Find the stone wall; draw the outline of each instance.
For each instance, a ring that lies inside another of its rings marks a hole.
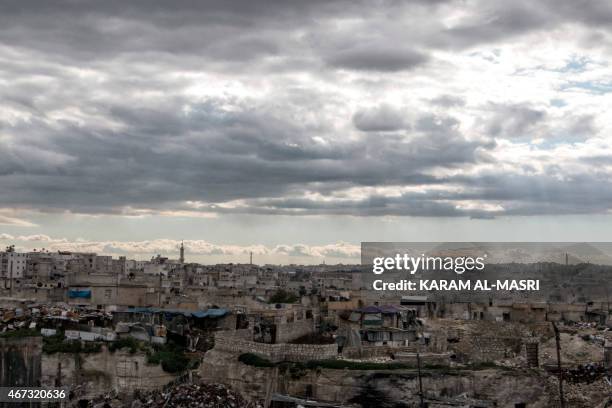
[[[441,353],[448,351],[456,354],[459,361],[484,362],[491,362],[502,359],[515,357],[524,351],[523,339],[530,338],[547,338],[550,334],[550,323],[538,324],[509,324],[502,322],[478,321],[471,321],[451,322],[447,321],[446,327],[430,331],[432,335],[431,341],[427,351]]]
[[[516,355],[521,353],[522,349],[522,340],[517,338],[493,337],[495,336],[488,337],[482,336],[484,337],[475,337],[472,341],[475,351],[480,354],[482,359],[488,361],[495,359],[513,357]]]
[[[257,368],[240,363],[234,356],[212,350],[206,356],[200,368],[200,375],[205,381],[227,384],[249,398],[263,399],[268,395],[279,393],[326,402],[345,404],[365,391],[375,389],[394,401],[405,401],[416,402],[419,384],[416,370],[337,370],[329,369],[309,370],[300,376],[291,375],[276,368]],[[461,398],[461,394],[476,395],[480,398],[498,401],[499,408],[514,408],[516,403],[527,402],[528,408],[547,408],[552,406],[546,390],[545,381],[532,371],[521,372],[519,376],[496,370],[466,371],[460,376],[440,370],[425,370],[422,374],[423,388],[429,398],[439,397],[443,399],[453,397]]]
[[[408,352],[416,352],[416,346],[395,347],[383,346],[349,346],[343,348],[342,353],[343,357],[354,359],[366,359],[384,357],[388,357],[397,353]]]
[[[49,386],[69,385],[72,389],[79,384],[79,398],[91,398],[101,394],[107,393],[112,390],[131,392],[135,389],[159,389],[176,378],[174,375],[164,372],[160,365],[147,364],[146,355],[141,352],[132,354],[127,351],[119,350],[111,354],[104,346],[102,351],[98,353],[77,354],[69,353],[43,354],[42,363],[42,385]]]
[[[215,383],[221,383],[231,387],[239,392],[244,396],[250,399],[257,400],[263,400],[266,396],[267,390],[274,388],[276,368],[258,368],[240,363],[234,353],[229,354],[218,350],[215,348],[207,352],[201,365],[198,372],[199,376],[204,382]]]
[[[304,361],[330,359],[335,359],[338,355],[337,344],[314,345],[308,344],[272,344],[260,343],[249,340],[245,337],[245,331],[239,331],[220,331],[215,333],[215,350],[228,353],[235,354],[252,353],[268,359],[273,362],[288,361]]]

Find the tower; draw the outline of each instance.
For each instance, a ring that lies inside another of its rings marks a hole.
[[[180,248],[180,255],[179,260],[180,264],[183,264],[185,260],[184,255],[184,245],[182,240]]]

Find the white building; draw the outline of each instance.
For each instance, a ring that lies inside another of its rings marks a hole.
[[[24,277],[27,265],[28,254],[16,252],[13,247],[8,247],[6,251],[0,253],[0,277],[4,279],[20,279]]]

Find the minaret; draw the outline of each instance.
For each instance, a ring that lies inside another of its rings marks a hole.
[[[184,264],[185,259],[184,256],[184,245],[182,240],[180,248],[180,255],[179,262],[180,264]]]

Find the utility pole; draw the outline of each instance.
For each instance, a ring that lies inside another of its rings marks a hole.
[[[560,347],[560,334],[556,324],[552,322],[553,329],[554,329],[556,345],[557,360],[558,366],[559,388],[560,407],[565,408],[565,404],[563,388],[563,375],[561,358]]]
[[[607,308],[607,312],[609,316],[611,310],[610,307],[610,293],[609,286],[607,286],[606,288],[606,292]]]
[[[422,381],[421,372],[420,355],[418,349],[417,350],[416,354],[417,362],[417,367],[419,386],[419,391],[420,405],[419,403],[420,408],[425,408],[425,405],[423,396],[423,392]]]

